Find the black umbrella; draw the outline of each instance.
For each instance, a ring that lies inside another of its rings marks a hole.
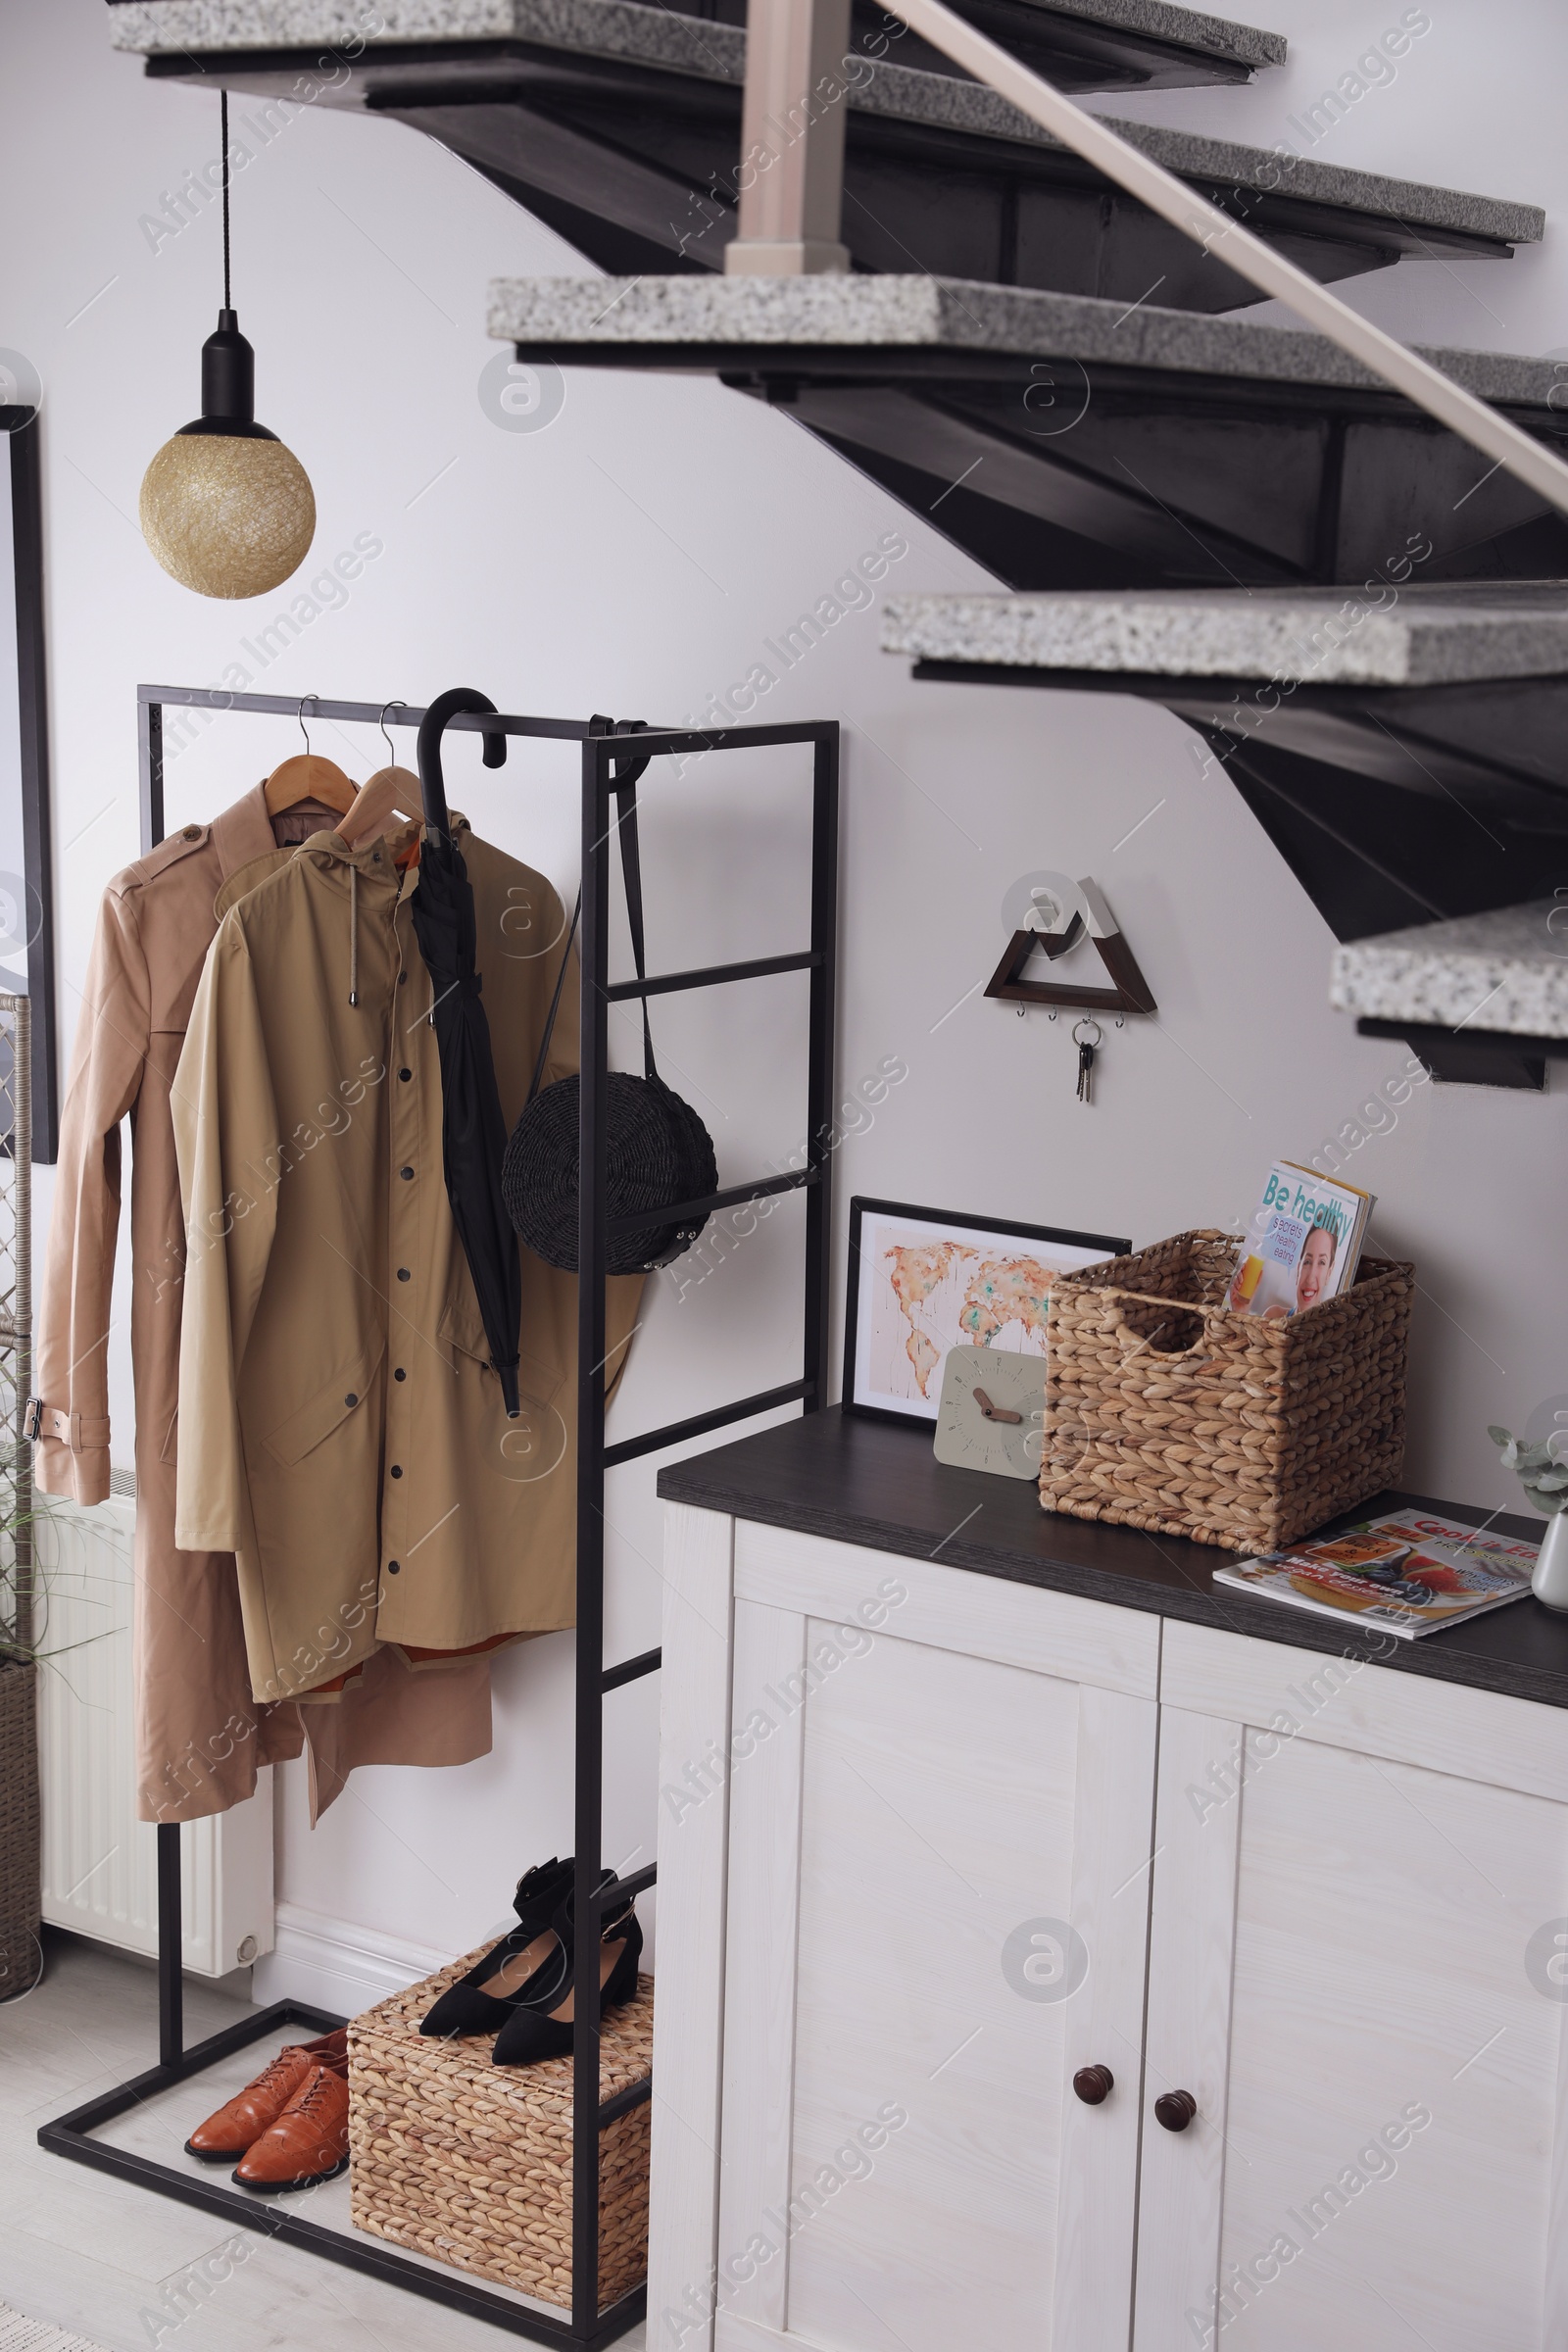
[[[448,721],[459,713],[493,712],[497,707],[481,693],[462,688],[445,692],[428,707],[417,732],[417,759],[426,826],[411,909],[421,955],[430,974],[443,1092],[443,1169],[454,1219],[466,1257],[509,1417],[518,1416],[520,1275],[517,1241],[502,1198],[501,1171],[507,1137],[494,1069],[488,1021],[480,1001],[473,896],[463,857],[450,836],[439,743]],[[484,733],[483,762],[493,768],[506,760],[506,736],[498,730]]]

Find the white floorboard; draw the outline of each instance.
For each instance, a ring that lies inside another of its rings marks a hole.
[[[28,1995],[0,2009],[0,2352],[79,2352],[48,2336],[9,2339],[10,2312],[86,2339],[93,2352],[273,2352],[285,2344],[321,2352],[493,2352],[523,2339],[310,2254],[226,2226],[222,2221],[43,2152],[34,2137],[39,2125],[154,2063],[157,2043],[156,1977],[149,1966],[78,1939],[55,1936],[44,1981]],[[213,2176],[182,2153],[191,2127],[258,2072],[275,2044],[264,2042],[118,2121],[104,2135],[173,2165]],[[187,1979],[186,2038],[199,2039],[245,2015],[245,2003]],[[287,2202],[327,2227],[349,2231],[347,2175]],[[216,2281],[200,2275],[193,2294],[186,2275],[232,2245],[245,2255]],[[644,2352],[645,2330],[640,2327],[621,2339],[628,2352]],[[304,2037],[295,2028],[277,2039]]]

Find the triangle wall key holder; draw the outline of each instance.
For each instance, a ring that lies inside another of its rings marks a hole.
[[[1091,877],[1081,877],[1077,884],[1083,905],[1062,930],[1025,929],[1014,932],[984,993],[987,997],[1015,1004],[1072,1007],[1098,1012],[1152,1014],[1156,1010],[1155,1001],[1125,936],[1120,932],[1102,893]],[[1054,961],[1078,942],[1086,928],[1114,986],[1105,990],[1021,978],[1029,958],[1038,947]]]

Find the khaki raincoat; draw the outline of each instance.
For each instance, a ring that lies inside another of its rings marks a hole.
[[[521,1417],[508,1421],[444,1183],[441,1082],[430,988],[409,908],[418,872],[398,865],[401,836],[352,852],[333,832],[310,840],[224,915],[203,975],[178,1071],[175,1123],[189,1248],[181,1366],[177,1528],[182,1544],[236,1551],[253,1692],[268,1701],[310,1690],[388,1643],[415,1660],[571,1625],[574,1612],[574,1418],[576,1280],[522,1252]],[[510,1130],[525,1101],[566,933],[559,898],[543,878],[482,842],[455,815],[452,825],[474,887],[478,960],[502,1106]],[[642,1278],[610,1283],[610,1374],[622,1367]],[[577,993],[574,956],[562,1000],[549,1081],[575,1066]]]
[[[103,899],[76,1033],[38,1316],[35,1365],[41,1423],[33,1470],[39,1490],[90,1505],[111,1493],[107,1351],[121,1197],[121,1120],[129,1115],[132,1137],[130,1334],[134,1381],[137,1504],[133,1643],[139,1814],[146,1820],[180,1821],[220,1812],[253,1792],[258,1765],[301,1751],[301,1710],[257,1705],[251,1693],[232,1546],[176,1547],[174,1528],[177,1384],[185,1251],[170,1097],[204,958],[216,929],[215,893],[258,859],[258,874],[280,860],[260,786],[210,825],[189,825],[114,878]],[[456,1763],[486,1752],[490,1741],[489,1680],[481,1660],[430,1677],[412,1677],[390,1653],[334,1706],[310,1709],[314,1810],[330,1800],[356,1762]]]

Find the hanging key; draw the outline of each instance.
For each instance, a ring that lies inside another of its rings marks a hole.
[[[1077,1100],[1086,1104],[1092,1104],[1093,1068],[1097,1050],[1103,1036],[1100,1024],[1091,1017],[1086,1017],[1075,1024],[1072,1035],[1079,1048],[1079,1067],[1077,1089]],[[1093,1031],[1092,1037],[1080,1037],[1080,1031]]]

